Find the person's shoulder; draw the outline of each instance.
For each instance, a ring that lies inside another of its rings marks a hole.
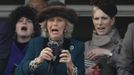
[[[72,44],[75,48],[79,49],[84,48],[84,42],[79,40],[73,39],[71,39],[71,46]]]
[[[46,39],[47,41],[47,39],[40,36],[36,37],[35,37],[31,39],[32,43],[33,41],[36,42],[44,42]]]
[[[34,37],[33,40],[37,40],[44,39],[43,37],[39,36],[38,37]]]
[[[133,28],[134,30],[134,21],[132,24],[131,22],[128,26],[128,28]]]
[[[0,21],[0,31],[4,32],[5,31],[9,31],[9,28],[11,28],[11,26],[9,22],[10,21]]]
[[[76,51],[79,55],[79,53],[83,53],[84,51],[84,42],[76,39],[71,39],[70,51],[71,50],[75,49],[73,50]]]
[[[38,47],[36,48],[39,49],[46,45],[46,44],[48,41],[48,39],[46,38],[44,38],[40,36],[38,37],[32,38],[29,43],[29,46],[34,46],[34,48]]]
[[[88,40],[84,42],[84,44],[88,44],[88,46],[91,42],[91,40]]]
[[[127,28],[127,32],[130,33],[130,32],[134,33],[134,21],[133,23],[129,23]]]
[[[88,40],[84,42],[85,50],[85,52],[89,50],[89,46],[91,46],[91,40]]]
[[[84,44],[84,42],[76,39],[71,39],[71,42],[77,44]]]

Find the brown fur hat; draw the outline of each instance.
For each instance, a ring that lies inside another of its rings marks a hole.
[[[70,23],[75,24],[76,24],[77,20],[77,15],[75,11],[73,9],[62,6],[52,6],[45,8],[38,16],[38,20],[39,22],[43,22],[43,21],[53,17],[58,16],[62,17],[68,20]]]

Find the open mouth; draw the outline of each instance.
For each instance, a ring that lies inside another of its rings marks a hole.
[[[60,30],[56,29],[52,29],[52,32],[58,32]]]
[[[96,29],[100,30],[104,30],[106,28],[104,27],[99,27]]]
[[[23,31],[27,31],[27,27],[22,27],[21,30]]]

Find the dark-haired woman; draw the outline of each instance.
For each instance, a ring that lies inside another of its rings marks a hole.
[[[10,19],[10,26],[11,24],[14,28],[14,32],[13,39],[10,49],[8,63],[6,67],[5,71],[3,75],[13,75],[16,67],[17,67],[17,66],[21,61],[25,55],[27,46],[32,37],[38,36],[40,32],[39,31],[37,26],[36,25],[35,20],[36,22],[35,12],[29,7],[25,7],[21,6],[23,7],[18,7],[13,11],[11,13],[9,17]],[[11,38],[12,40],[12,37]]]

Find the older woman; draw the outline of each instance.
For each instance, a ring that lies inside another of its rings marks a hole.
[[[93,31],[92,40],[90,41],[85,42],[85,63],[86,71],[86,75],[117,75],[116,71],[115,64],[110,64],[112,63],[116,63],[112,61],[117,60],[113,58],[115,57],[116,58],[118,50],[120,46],[120,39],[121,39],[117,30],[114,26],[115,20],[115,16],[117,12],[117,8],[115,4],[110,1],[112,0],[93,0],[93,6],[94,4],[92,11],[92,19],[94,26],[95,30]],[[99,74],[93,74],[97,72]]]
[[[75,11],[69,8],[64,7],[60,6],[51,6],[47,8],[39,15],[39,21],[41,25],[42,31],[42,36],[34,39],[30,42],[28,49],[28,51],[24,59],[18,68],[16,72],[16,75],[28,75],[32,73],[34,75],[75,75],[84,75],[84,45],[82,42],[75,40],[71,39],[71,34],[73,31],[73,24],[75,23],[75,19],[76,15]]]

